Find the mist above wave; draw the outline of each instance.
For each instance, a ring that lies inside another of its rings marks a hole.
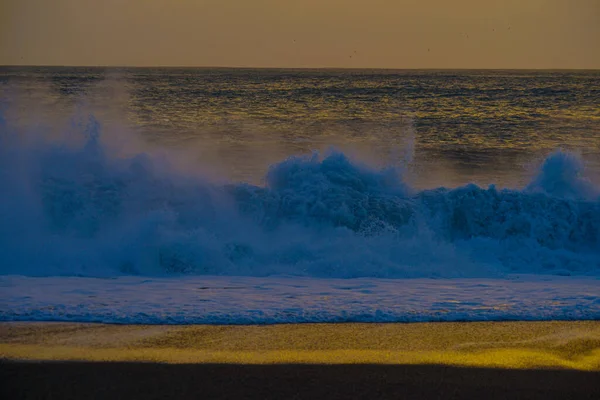
[[[291,157],[270,167],[263,186],[240,183],[217,183],[197,172],[183,172],[173,167],[171,158],[147,153],[123,155],[103,141],[99,124],[93,119],[83,130],[83,140],[48,140],[33,132],[18,132],[0,120],[0,186],[5,194],[0,199],[0,272],[4,274],[105,276],[124,274],[160,275],[167,274],[193,274],[261,276],[283,274],[325,277],[433,277],[492,276],[513,271],[564,275],[600,273],[600,201],[598,188],[584,177],[584,164],[576,155],[559,151],[549,155],[530,184],[523,191],[472,186],[415,191],[403,181],[401,168],[376,169],[359,163],[339,152]]]

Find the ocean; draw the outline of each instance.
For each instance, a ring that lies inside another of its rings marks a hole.
[[[137,323],[275,323],[297,322],[600,319],[600,71],[298,70],[171,68],[0,67],[0,252],[1,320],[41,320]]]

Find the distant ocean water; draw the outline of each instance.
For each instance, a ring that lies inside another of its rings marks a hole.
[[[297,155],[334,146],[352,156],[378,167],[397,163],[404,155],[390,150],[405,150],[410,143],[412,175],[405,177],[420,188],[461,185],[472,182],[483,186],[493,183],[500,186],[521,187],[529,180],[535,166],[552,151],[562,148],[578,152],[588,164],[588,172],[598,178],[600,166],[600,71],[481,71],[297,70],[197,69],[164,69],[0,67],[0,97],[4,116],[17,125],[62,131],[75,120],[81,121],[92,115],[103,125],[103,137],[135,133],[140,139],[157,147],[193,148],[193,158],[215,173],[232,180],[260,184],[268,167],[291,155]],[[402,118],[412,120],[413,133],[404,129]]]
[[[542,319],[600,319],[600,212],[600,71],[431,71],[168,69],[0,67],[0,284],[3,293],[0,320],[46,320],[143,323],[240,323]]]

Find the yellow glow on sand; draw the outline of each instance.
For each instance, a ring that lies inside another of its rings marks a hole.
[[[568,322],[511,322],[383,324],[300,324],[261,326],[213,326],[209,325],[163,326],[41,323],[0,323],[0,358],[18,360],[111,361],[178,363],[271,364],[430,364],[460,366],[527,369],[536,368],[552,368],[600,371],[600,321],[572,321]]]
[[[542,350],[514,349],[484,350],[475,352],[435,351],[402,351],[356,350],[351,349],[319,351],[298,350],[256,351],[218,351],[170,348],[124,349],[102,349],[79,347],[52,347],[25,345],[0,345],[0,358],[11,359],[46,361],[99,361],[179,363],[255,364],[399,364],[408,365],[423,364],[520,369],[549,368],[560,368],[593,371],[600,371],[600,349],[596,349],[589,353],[570,359],[566,359]]]

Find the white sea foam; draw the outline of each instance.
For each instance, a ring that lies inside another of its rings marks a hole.
[[[416,191],[403,181],[400,167],[377,169],[359,163],[338,152],[292,157],[270,167],[263,186],[238,183],[217,183],[197,171],[181,172],[168,156],[115,150],[93,118],[82,130],[81,138],[45,139],[39,131],[21,131],[0,120],[0,231],[0,274],[105,276],[189,274],[194,275],[263,276],[283,274],[341,278],[370,277],[388,278],[501,276],[514,271],[566,275],[600,275],[600,190],[584,177],[584,165],[576,155],[559,151],[549,155],[536,177],[523,191],[472,186]]]
[[[533,320],[563,320],[600,319],[600,301],[599,280],[594,277],[565,277],[536,275],[512,276],[508,279],[379,279],[369,278],[347,279],[322,279],[302,277],[234,277],[192,276],[163,278],[149,277],[120,277],[108,279],[69,277],[44,277],[0,276],[3,304],[0,308],[0,321],[65,321],[142,324],[253,324],[327,322],[401,322],[446,321]]]

